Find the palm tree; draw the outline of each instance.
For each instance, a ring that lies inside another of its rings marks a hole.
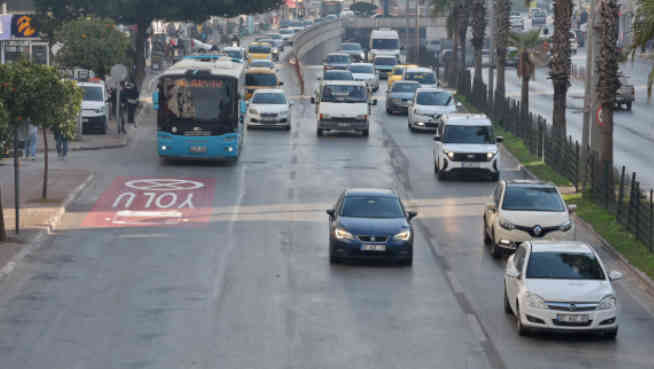
[[[536,29],[522,33],[510,32],[510,44],[518,49],[519,61],[517,69],[518,76],[522,79],[521,88],[521,115],[522,119],[526,119],[529,111],[529,81],[534,75],[536,64],[536,58],[537,48],[541,45],[541,41],[539,40],[540,30]]]
[[[511,9],[511,0],[496,0],[495,10],[496,9],[495,17],[496,27],[496,58],[497,78],[495,92],[495,98],[496,106],[502,106],[505,98],[505,64],[507,51],[508,37],[510,30],[510,24],[509,17]]]
[[[638,9],[636,15],[636,19],[633,26],[634,36],[633,44],[631,46],[631,50],[632,58],[634,58],[635,54],[638,49],[644,49],[650,40],[654,39],[654,0],[638,0]],[[648,76],[648,100],[652,95],[652,86],[654,82],[654,64]]]
[[[599,35],[600,45],[599,56],[595,64],[595,69],[598,74],[597,92],[601,110],[600,135],[600,161],[611,168],[613,164],[613,110],[615,106],[616,94],[619,87],[618,72],[619,66],[618,62],[617,41],[617,22],[619,11],[615,0],[600,0],[599,13],[600,20]]]
[[[458,9],[457,4],[459,0],[432,0],[432,11],[434,16],[446,16],[447,20],[446,28],[448,37],[448,39],[453,39],[453,52],[450,61],[446,65],[446,74],[451,73],[450,68],[457,65],[457,53],[458,43],[457,20],[457,15]]]
[[[475,51],[474,64],[475,68],[474,77],[473,90],[477,90],[483,83],[482,76],[482,52],[487,24],[486,15],[485,0],[474,0],[472,8],[472,26],[473,36],[471,41]]]
[[[566,136],[566,119],[565,115],[566,107],[567,93],[570,82],[570,71],[571,67],[570,52],[570,33],[572,10],[572,0],[557,0],[554,9],[554,30],[552,38],[551,53],[551,66],[550,77],[552,81],[554,90],[553,101],[553,107],[552,126],[555,134],[564,137]]]
[[[459,9],[457,13],[457,30],[459,38],[459,42],[461,49],[461,63],[457,64],[458,67],[457,72],[457,76],[462,71],[466,69],[466,42],[470,16],[472,5],[472,0],[459,0],[458,5]]]

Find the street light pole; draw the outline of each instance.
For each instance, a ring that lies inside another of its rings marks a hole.
[[[488,96],[491,102],[494,100],[494,76],[495,58],[496,52],[495,47],[496,29],[495,6],[495,0],[488,0],[489,20],[488,24],[490,25],[489,46],[489,57],[488,80]]]

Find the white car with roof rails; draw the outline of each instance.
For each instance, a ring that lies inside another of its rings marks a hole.
[[[517,333],[521,336],[538,331],[565,333],[592,333],[601,334],[611,339],[615,339],[618,332],[618,309],[617,294],[611,282],[624,278],[622,273],[617,271],[608,272],[598,253],[590,246],[582,242],[566,241],[528,241],[520,244],[516,252],[507,260],[504,275],[504,309],[506,313],[514,315]]]
[[[360,132],[366,138],[369,134],[371,105],[376,105],[377,99],[370,99],[369,91],[365,83],[360,81],[324,81],[318,98],[311,97],[312,104],[317,104],[317,136],[322,136],[325,131],[351,131]]]
[[[455,113],[461,104],[456,102],[452,93],[442,89],[427,87],[423,87],[417,89],[414,97],[408,108],[408,128],[413,131],[416,130],[428,130],[433,131],[438,127],[441,121],[441,117],[446,114]]]
[[[485,208],[483,215],[483,239],[485,244],[489,246],[492,256],[498,257],[507,252],[513,252],[520,243],[533,239],[558,240],[575,240],[575,226],[571,215],[576,209],[575,205],[567,206],[557,188],[554,184],[535,180],[504,180],[499,182],[488,203]]]
[[[289,102],[283,90],[279,89],[257,89],[248,103],[248,108],[246,116],[246,121],[249,128],[253,127],[270,128],[283,128],[287,130],[291,130],[291,107],[293,104]]]
[[[352,73],[354,80],[359,81],[365,82],[369,89],[373,92],[379,90],[379,79],[375,71],[373,63],[353,63],[348,66],[348,70]]]
[[[491,180],[496,181],[500,178],[500,155],[497,144],[504,139],[500,136],[495,136],[490,118],[483,114],[475,114],[453,113],[441,117],[441,122],[435,132],[433,149],[434,169],[440,181],[452,174],[477,174],[489,176]]]
[[[415,81],[420,83],[421,87],[425,87],[438,88],[439,86],[434,70],[429,68],[421,67],[414,67],[410,68],[407,68],[404,70],[402,80]]]

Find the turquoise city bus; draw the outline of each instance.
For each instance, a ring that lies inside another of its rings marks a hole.
[[[184,58],[159,76],[156,90],[153,95],[153,105],[157,113],[157,144],[160,157],[174,159],[221,160],[236,161],[240,155],[243,138],[243,118],[245,114],[244,89],[244,64],[234,61],[231,57],[213,58]]]

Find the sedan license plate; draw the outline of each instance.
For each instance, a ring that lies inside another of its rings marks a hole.
[[[478,168],[480,167],[479,163],[475,162],[462,162],[461,165],[462,168]]]
[[[191,146],[190,148],[190,152],[195,153],[205,153],[207,150],[206,146]]]
[[[560,322],[575,323],[585,323],[589,321],[589,317],[588,314],[557,314],[557,320],[562,321]]]
[[[374,251],[381,252],[386,251],[386,245],[370,244],[365,244],[361,246],[361,250],[364,251]]]
[[[347,127],[351,124],[347,123],[338,123],[338,126],[341,127]]]

